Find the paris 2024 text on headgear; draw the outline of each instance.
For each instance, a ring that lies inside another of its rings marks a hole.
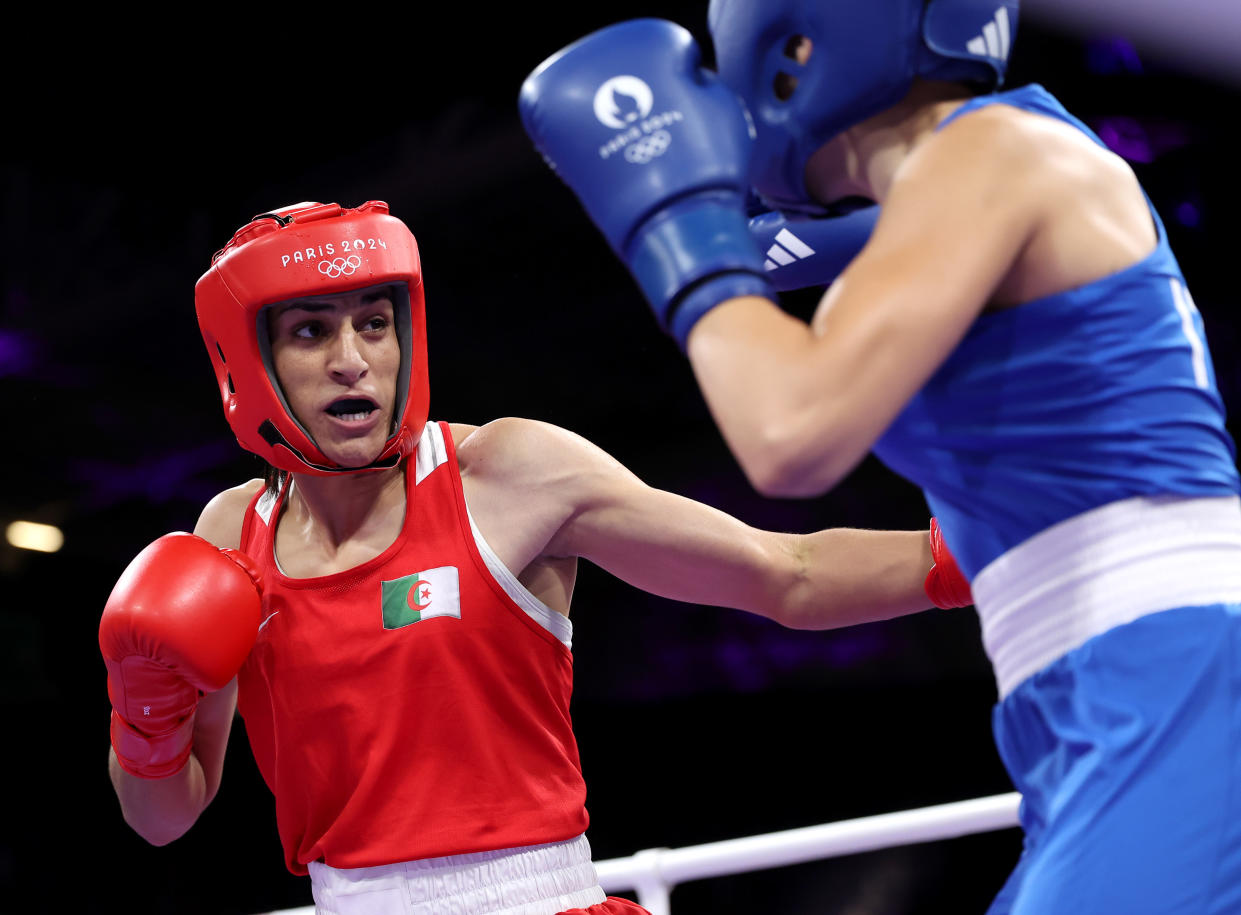
[[[390,468],[415,449],[429,410],[424,302],[419,253],[415,239],[404,223],[389,214],[387,203],[372,200],[352,209],[335,204],[301,203],[259,215],[237,231],[196,284],[195,297],[199,325],[217,377],[226,417],[240,445],[281,470],[321,475]],[[402,353],[392,431],[379,457],[364,468],[343,468],[328,460],[290,410],[273,370],[264,308],[294,298],[341,294],[380,285],[392,286],[394,319]]]

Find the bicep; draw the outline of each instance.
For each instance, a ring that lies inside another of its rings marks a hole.
[[[463,480],[477,522],[494,550],[514,569],[523,569],[536,559],[585,558],[637,588],[665,597],[690,602],[735,607],[757,604],[760,596],[785,584],[793,559],[784,550],[788,537],[755,530],[721,511],[675,494],[650,487],[607,453],[580,436],[546,424],[520,420],[493,423],[476,433],[471,450],[464,449]],[[523,518],[519,526],[501,519]]]
[[[768,600],[773,593],[791,584],[795,558],[792,538],[755,529],[724,512],[679,495],[648,486],[621,467],[596,479],[588,498],[560,529],[551,546],[558,552],[586,558],[626,582],[645,591],[671,599],[708,605],[748,608]]]

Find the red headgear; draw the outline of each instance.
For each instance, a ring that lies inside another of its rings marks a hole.
[[[390,468],[415,449],[429,410],[424,302],[419,255],[415,240],[403,222],[389,215],[386,202],[370,201],[351,209],[335,204],[302,203],[258,216],[237,231],[195,286],[198,322],[216,374],[227,419],[240,445],[281,470],[319,475]],[[264,307],[295,298],[345,293],[385,283],[393,287],[394,323],[401,349],[392,434],[374,462],[362,468],[343,468],[333,463],[321,451],[289,409],[273,369]]]

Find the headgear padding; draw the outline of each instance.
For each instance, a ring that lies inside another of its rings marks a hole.
[[[771,207],[800,210],[813,205],[803,183],[806,162],[817,149],[840,132],[895,104],[906,95],[915,77],[980,83],[991,89],[1002,83],[1017,21],[1018,0],[711,0],[708,15],[720,77],[744,99],[756,124],[757,140],[750,182]],[[794,57],[797,35],[811,40],[809,60],[800,65]]]
[[[323,475],[390,468],[415,449],[429,410],[424,299],[417,242],[403,222],[389,215],[385,202],[371,201],[352,209],[335,204],[303,203],[261,215],[237,231],[195,286],[197,319],[218,380],[226,417],[240,445],[282,470]],[[392,432],[377,460],[365,467],[343,468],[328,460],[289,409],[272,366],[264,307],[297,298],[342,294],[388,283],[393,289],[394,324],[401,350]]]

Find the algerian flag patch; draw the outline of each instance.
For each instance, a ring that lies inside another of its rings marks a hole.
[[[384,629],[398,629],[416,622],[436,617],[446,617],[461,618],[458,568],[449,566],[422,571],[391,581],[381,581],[381,598]]]

